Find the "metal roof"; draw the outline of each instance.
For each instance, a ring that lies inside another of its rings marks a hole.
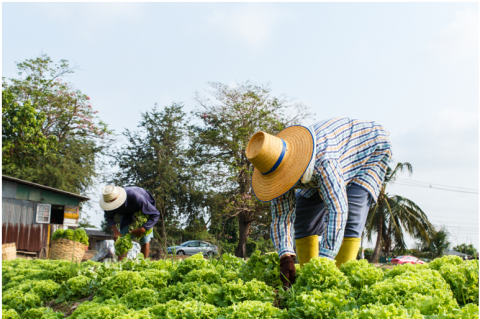
[[[87,235],[91,236],[104,237],[113,237],[113,235],[107,234],[101,230],[95,229],[86,228],[85,230],[87,234]]]
[[[445,255],[453,255],[463,257],[465,256],[469,257],[469,255],[464,253],[458,252],[454,250],[446,250],[445,253]]]
[[[80,201],[85,201],[90,200],[90,198],[76,194],[64,191],[54,188],[48,187],[43,185],[30,182],[19,179],[4,175],[2,175],[2,180],[4,179],[8,180],[27,185],[37,188],[48,190],[59,193],[65,194],[80,199]]]

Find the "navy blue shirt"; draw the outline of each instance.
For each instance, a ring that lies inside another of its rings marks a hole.
[[[155,201],[152,195],[145,189],[138,187],[124,187],[127,196],[124,204],[113,210],[109,211],[105,211],[105,218],[108,223],[108,228],[115,224],[115,220],[114,218],[117,214],[121,216],[120,229],[122,229],[126,226],[130,225],[133,221],[137,212],[141,211],[148,216],[148,221],[142,226],[147,230],[151,229],[155,225],[161,215],[155,206]]]

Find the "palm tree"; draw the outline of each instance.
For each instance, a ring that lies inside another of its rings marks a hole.
[[[389,195],[386,191],[387,184],[394,182],[398,173],[407,170],[411,175],[412,171],[412,167],[410,163],[398,163],[393,171],[389,166],[387,171],[377,202],[372,204],[369,211],[365,228],[365,234],[370,242],[373,233],[377,233],[377,238],[374,252],[371,258],[372,262],[378,262],[378,258],[383,244],[383,249],[386,254],[390,254],[393,243],[396,248],[407,249],[404,239],[405,232],[416,238],[422,239],[429,243],[430,237],[434,229],[424,212],[412,201],[404,197],[397,195]]]
[[[448,239],[450,234],[444,226],[438,229],[434,229],[430,236],[428,241],[424,241],[423,239],[419,238],[421,242],[422,251],[428,252],[431,258],[441,257],[449,248],[451,244]]]

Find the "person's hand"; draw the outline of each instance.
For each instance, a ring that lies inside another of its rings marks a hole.
[[[121,237],[121,233],[120,233],[115,225],[114,224],[111,228],[113,232],[113,238],[115,242],[118,238],[119,237]]]
[[[293,258],[289,255],[287,256],[283,256],[280,260],[280,276],[285,290],[295,283],[296,276],[296,272],[295,265]]]
[[[145,231],[146,231],[144,227],[140,227],[142,228],[133,229],[135,230],[130,231],[130,235],[131,234],[138,238],[139,237],[141,237]]]

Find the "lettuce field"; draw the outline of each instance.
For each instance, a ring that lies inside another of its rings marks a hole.
[[[279,258],[277,254],[261,255],[256,251],[248,261],[226,254],[218,259],[206,259],[198,254],[182,261],[168,260],[152,261],[141,259],[124,261],[117,263],[100,263],[88,261],[76,264],[66,261],[16,259],[2,262],[2,318],[32,318],[48,319],[68,317],[74,319],[106,319],[121,318],[136,319],[159,318],[331,318],[466,318],[478,318],[479,288],[478,284],[479,270],[477,261],[466,261],[454,256],[443,257],[424,265],[402,265],[389,270],[380,269],[364,261],[350,261],[338,269],[333,261],[323,258],[314,258],[297,272],[296,283],[287,291],[283,291],[279,275]]]

